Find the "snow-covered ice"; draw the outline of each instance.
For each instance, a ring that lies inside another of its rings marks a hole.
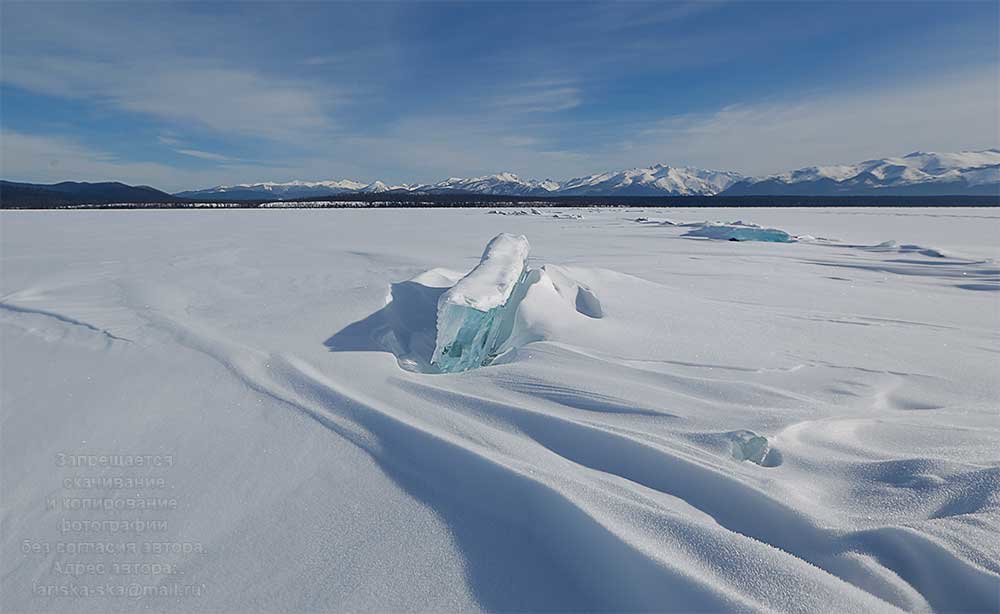
[[[488,364],[510,332],[518,300],[524,294],[518,292],[527,275],[526,262],[530,248],[526,237],[500,233],[488,243],[477,266],[443,294],[438,301],[436,345],[431,363],[444,372],[458,372]]]
[[[0,214],[0,426],[1,608],[5,612],[169,611],[174,612],[463,611],[997,611],[1000,585],[1000,333],[1000,213],[991,209],[622,209],[587,210],[585,219],[490,215],[483,209],[351,210],[6,211]],[[480,263],[483,246],[500,232],[527,236],[532,250],[509,332],[491,365],[458,373],[436,373],[433,364],[440,298]],[[706,220],[730,220],[830,239],[785,243],[693,240],[684,235]],[[134,584],[158,588],[199,587],[199,594],[63,597],[58,587]],[[170,467],[69,466],[59,459],[105,455],[172,456]],[[72,499],[176,499],[177,506],[141,512],[81,508]],[[130,563],[171,565],[177,573],[68,573],[66,563]],[[82,521],[164,520],[153,532],[84,531]],[[147,553],[70,552],[80,543],[167,543]],[[151,478],[135,488],[116,488],[114,478]]]
[[[695,224],[693,228],[686,232],[685,236],[735,241],[754,241],[784,243],[794,242],[794,238],[784,231],[776,228],[765,228],[755,224],[748,224],[741,221],[729,223],[728,224],[708,222],[701,224]]]

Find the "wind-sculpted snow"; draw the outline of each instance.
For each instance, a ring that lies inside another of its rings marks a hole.
[[[904,254],[917,254],[930,257],[939,258],[944,258],[948,257],[941,251],[936,249],[917,245],[909,244],[899,245],[895,240],[889,240],[868,248],[870,251],[881,252],[890,252]]]
[[[142,600],[154,611],[713,611],[796,612],[997,611],[1000,585],[1000,430],[996,418],[996,295],[961,286],[997,284],[995,213],[979,210],[753,210],[760,227],[837,237],[839,241],[729,243],[684,238],[706,210],[670,209],[671,225],[634,223],[658,211],[591,210],[583,223],[455,209],[411,211],[194,212],[190,215],[65,212],[75,228],[58,247],[38,253],[59,217],[34,213],[5,216],[0,292],[3,374],[0,404],[4,556],[0,557],[0,605],[4,611],[107,612],[129,607],[114,597],[73,598],[38,595],[33,586],[69,583],[52,569],[67,556],[25,554],[23,540],[67,541],[56,520],[71,513],[45,507],[71,473],[52,465],[58,453],[174,453],[178,463],[163,475],[180,503],[154,541],[198,541],[205,551],[143,558],[178,565],[183,583],[205,584],[202,596]],[[499,356],[485,367],[440,376],[431,361],[437,341],[439,300],[450,292],[487,311],[517,300]],[[535,266],[482,283],[460,282],[485,239],[502,230],[530,236]],[[110,564],[122,557],[92,553],[88,562]],[[747,211],[718,211],[712,218],[735,219]],[[943,258],[905,247],[933,245]]]

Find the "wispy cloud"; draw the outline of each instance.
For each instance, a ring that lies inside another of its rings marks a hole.
[[[7,3],[0,25],[5,93],[4,127],[18,132],[5,143],[2,176],[26,179],[118,179],[176,189],[246,181],[339,178],[428,181],[452,174],[480,175],[507,169],[525,176],[561,178],[658,162],[725,168],[755,173],[925,149],[960,149],[997,146],[996,10],[975,2],[952,8],[928,2],[901,13],[890,6],[872,6],[862,14],[835,3],[758,5],[697,3],[636,2],[579,4],[571,12],[558,3],[502,5],[472,2],[458,18],[452,5],[306,3],[290,11],[277,3],[263,3],[238,14],[187,4],[68,3],[56,11],[40,3]],[[325,36],[328,22],[352,24],[336,37]],[[885,36],[849,37],[854,32],[874,33],[883,27]],[[747,19],[759,17],[763,28],[747,29]],[[899,83],[885,80],[885,66],[890,66]],[[993,60],[981,69],[956,69]]]
[[[920,149],[957,150],[995,147],[1000,130],[999,74],[995,64],[959,72],[945,78],[936,77],[915,82],[889,83],[878,89],[816,93],[789,100],[733,104],[713,112],[670,116],[652,124],[633,126],[627,138],[617,144],[618,153],[607,158],[620,164],[644,164],[655,161],[738,170],[756,175],[816,164],[830,164],[905,153]]]
[[[330,113],[336,94],[328,88],[267,75],[255,71],[193,60],[175,59],[168,64],[137,62],[112,63],[107,61],[84,60],[61,56],[22,56],[8,54],[4,59],[3,83],[39,93],[68,98],[86,98],[114,108],[150,116],[181,125],[190,124],[226,135],[250,136],[286,141],[309,138],[331,130],[333,126]]]
[[[424,182],[451,176],[476,176],[508,170],[527,177],[567,177],[575,174],[581,162],[579,153],[564,150],[542,136],[527,135],[513,130],[518,126],[505,118],[495,122],[486,122],[472,116],[437,115],[407,118],[388,127],[383,135],[352,137],[344,144],[350,149],[353,159],[363,167],[379,166],[389,169],[405,169],[406,175],[389,177],[390,180]]]
[[[201,159],[220,162],[229,162],[234,161],[237,159],[220,154],[193,149],[175,149],[174,151],[180,154]]]
[[[89,148],[71,139],[55,136],[40,135],[4,130],[0,135],[0,160],[5,178],[27,181],[55,181],[68,180],[91,181],[114,180],[139,183],[148,183],[175,170],[165,165],[124,160],[108,152]]]
[[[303,167],[317,174],[321,168],[330,168],[330,162],[315,161],[315,167],[309,161],[293,160],[294,166],[265,166],[226,159],[224,167],[192,169],[161,163],[128,159],[102,149],[88,146],[74,139],[55,135],[33,134],[4,129],[0,134],[0,166],[4,179],[29,182],[50,183],[68,180],[79,181],[120,181],[132,184],[143,184],[170,191],[230,182],[285,180],[296,176]]]
[[[169,146],[179,146],[182,144],[181,140],[172,135],[168,134],[162,134],[157,137],[157,141],[161,144]]]
[[[502,108],[509,111],[530,113],[539,112],[556,112],[572,109],[582,104],[581,92],[579,88],[566,82],[552,81],[543,81],[524,84],[513,88],[513,93],[499,96],[492,101],[493,106]]]
[[[237,162],[241,160],[227,155],[190,147],[181,139],[170,133],[158,135],[157,142],[168,147],[175,153],[190,157],[211,161],[223,163],[228,162]]]
[[[536,137],[520,135],[508,135],[500,138],[500,143],[509,147],[530,147],[539,144],[540,140]]]
[[[718,9],[724,4],[724,0],[700,0],[692,2],[632,2],[597,4],[591,6],[589,11],[584,11],[574,20],[570,18],[573,25],[593,33],[617,33],[681,21],[693,16]]]
[[[302,60],[301,64],[308,66],[325,66],[339,63],[344,61],[343,56],[313,56]]]

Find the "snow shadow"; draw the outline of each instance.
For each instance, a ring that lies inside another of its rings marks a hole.
[[[323,344],[332,352],[383,351],[392,353],[396,357],[400,367],[409,371],[427,373],[437,373],[437,369],[431,362],[437,334],[437,305],[439,297],[454,283],[454,275],[449,272],[435,269],[410,280],[391,284],[388,301],[384,307],[363,319],[350,324],[326,340]]]

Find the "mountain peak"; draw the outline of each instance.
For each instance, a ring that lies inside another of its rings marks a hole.
[[[365,193],[377,193],[386,192],[390,190],[390,189],[386,184],[379,180],[377,180],[359,190]]]

